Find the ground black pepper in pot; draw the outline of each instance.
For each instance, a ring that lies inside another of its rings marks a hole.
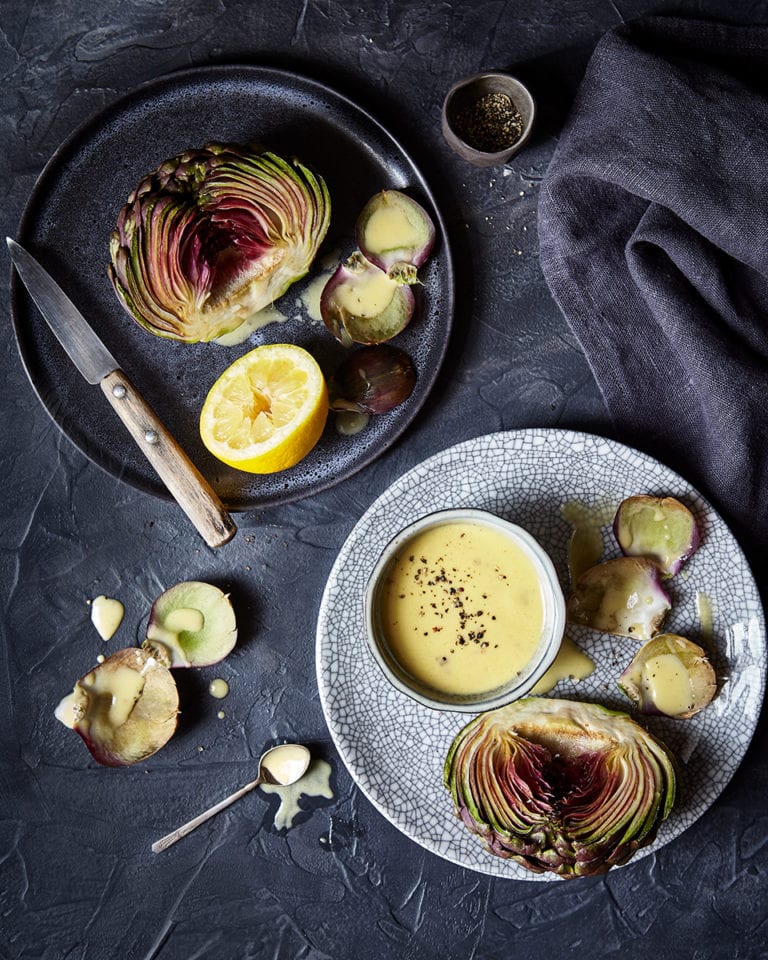
[[[487,153],[496,153],[514,145],[523,133],[523,119],[510,97],[504,93],[489,93],[480,97],[476,102],[465,107],[457,112],[453,126],[456,133],[470,146],[479,151]]]
[[[523,146],[532,129],[535,107],[531,94],[517,79],[506,74],[486,73],[460,82],[452,87],[443,103],[442,128],[446,141],[463,159],[480,166],[490,166],[504,164]]]

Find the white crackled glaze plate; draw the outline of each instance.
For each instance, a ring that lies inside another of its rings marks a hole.
[[[363,613],[363,591],[383,545],[403,527],[426,513],[449,507],[474,507],[488,510],[526,527],[548,550],[567,590],[567,545],[571,529],[561,516],[562,505],[573,501],[605,506],[637,493],[677,496],[693,510],[701,526],[702,546],[671,583],[673,610],[666,627],[707,644],[722,687],[717,697],[702,713],[686,722],[650,717],[646,725],[672,749],[680,763],[679,800],[653,844],[638,853],[635,859],[660,848],[681,833],[708,809],[729,781],[745,753],[757,723],[765,685],[765,622],[757,588],[739,545],[710,504],[684,479],[650,457],[610,440],[562,430],[534,429],[483,436],[457,445],[434,456],[403,475],[363,514],[338,555],[321,602],[317,633],[317,673],[323,708],[334,741],[353,778],[372,803],[402,832],[428,850],[461,866],[495,876],[529,880],[553,880],[488,854],[454,816],[450,796],[442,782],[443,760],[454,737],[467,721],[467,715],[429,710],[389,686],[366,647]],[[630,658],[629,641],[588,631],[568,631],[597,664],[595,674],[582,682],[561,681],[550,696],[593,701],[626,711],[630,703],[617,691],[616,678]],[[697,595],[707,597],[713,609],[711,637],[697,614]],[[605,558],[619,553],[608,525],[604,529]]]

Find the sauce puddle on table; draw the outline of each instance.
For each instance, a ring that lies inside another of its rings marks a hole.
[[[219,678],[214,678],[209,685],[209,692],[211,696],[217,699],[223,699],[229,695],[229,685],[226,680]]]
[[[93,625],[104,641],[110,640],[120,626],[124,617],[125,609],[120,601],[100,594],[90,602],[90,617]]]
[[[297,815],[303,811],[298,802],[302,796],[332,799],[334,795],[330,787],[331,765],[322,759],[313,759],[307,771],[296,783],[286,786],[262,783],[259,788],[267,794],[275,794],[280,798],[280,803],[274,819],[274,827],[279,830],[291,828]]]

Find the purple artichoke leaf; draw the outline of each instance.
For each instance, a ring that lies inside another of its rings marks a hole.
[[[416,383],[417,375],[412,360],[403,350],[388,344],[379,344],[356,349],[344,359],[332,376],[329,385],[332,409],[350,409],[371,414],[385,414],[405,401],[411,394]]]

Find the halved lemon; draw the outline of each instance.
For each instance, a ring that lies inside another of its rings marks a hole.
[[[290,468],[306,456],[315,445],[323,432],[329,409],[327,386],[319,365],[306,350],[294,344],[268,344],[257,347],[237,360],[221,374],[207,395],[200,417],[200,435],[207,449],[219,460],[237,469],[253,473],[272,473]]]

